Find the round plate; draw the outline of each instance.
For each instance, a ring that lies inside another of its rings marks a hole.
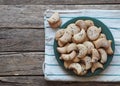
[[[114,39],[110,31],[106,25],[100,21],[94,18],[88,17],[77,17],[75,18],[74,18],[68,21],[60,27],[62,28],[66,28],[69,24],[74,23],[78,20],[92,20],[94,22],[95,26],[100,27],[101,27],[102,31],[102,34],[103,32],[106,36],[108,40],[112,40],[112,48],[114,52],[115,48]],[[74,75],[72,74],[77,75],[75,74],[70,70],[64,68],[64,61],[63,61],[59,59],[60,55],[60,54],[57,50],[58,44],[56,40],[54,40],[54,47],[53,45],[54,49],[55,56],[59,64],[67,71],[71,74]],[[86,75],[83,76],[92,76],[97,75],[103,71],[103,69],[98,69],[93,73],[92,74],[90,70],[89,70]],[[107,68],[111,61],[112,61],[113,55],[108,55],[108,57],[107,62],[103,65],[105,70],[106,67]]]

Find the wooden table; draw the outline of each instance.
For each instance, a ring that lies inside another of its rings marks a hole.
[[[84,86],[93,86],[91,85],[98,86],[110,86],[114,85],[115,86],[119,86],[119,82],[114,83],[110,82],[103,83],[105,82],[48,82],[44,80],[44,76],[42,70],[42,64],[44,60],[44,50],[45,46],[44,39],[45,41],[44,32],[44,25],[43,21],[44,11],[47,9],[97,9],[103,9],[120,10],[120,1],[118,0],[98,0],[83,0],[85,1],[79,0],[68,0],[63,0],[59,1],[55,0],[23,0],[18,0],[20,1],[12,0],[0,0],[1,4],[10,4],[8,5],[0,5],[0,86],[62,86],[60,85],[67,86],[75,86],[79,85]],[[9,5],[11,4],[30,4],[28,5]],[[42,4],[40,5],[29,5],[31,4]],[[55,4],[53,5],[48,5],[50,4]],[[65,5],[60,5],[60,4],[64,4]]]

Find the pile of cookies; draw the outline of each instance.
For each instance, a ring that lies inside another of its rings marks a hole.
[[[111,40],[107,40],[106,35],[100,30],[102,30],[101,27],[99,27],[95,26],[93,21],[91,20],[78,20],[74,23],[69,24],[66,28],[62,29],[60,29],[56,32],[55,37],[56,40],[58,44],[57,51],[61,54],[60,59],[64,61],[64,67],[67,69],[69,69],[75,72],[75,74],[80,75],[85,75],[89,69],[93,73],[94,73],[96,69],[101,68],[103,69],[104,68],[103,66],[105,62],[106,64],[107,59],[107,55],[112,55],[113,53],[113,51],[111,47],[112,42]],[[59,22],[61,20],[57,21]],[[58,17],[56,18],[59,19]],[[53,19],[54,21],[54,18]]]

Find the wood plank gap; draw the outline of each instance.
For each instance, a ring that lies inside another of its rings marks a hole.
[[[50,4],[54,6],[55,5],[119,5],[120,3],[87,3],[75,4],[61,4],[57,3],[59,4]],[[47,4],[46,3],[46,5],[47,5]]]
[[[0,77],[24,77],[22,76],[26,77],[30,77],[41,76],[45,76],[43,74],[41,75],[0,75]]]
[[[19,27],[12,26],[14,27],[10,26],[8,27],[4,26],[0,26],[0,29],[46,29],[43,27],[25,27],[23,26],[24,27],[17,26]]]
[[[18,50],[14,51],[0,51],[1,52],[22,52],[20,53],[24,52],[22,53],[27,52],[45,52],[45,50],[24,50],[18,51],[20,50],[16,51]]]

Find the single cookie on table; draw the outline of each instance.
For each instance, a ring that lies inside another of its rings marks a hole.
[[[80,58],[80,59],[85,57],[87,53],[87,49],[85,45],[82,44],[78,44],[77,46],[78,50],[78,54],[77,57]]]
[[[70,30],[72,33],[72,35],[74,35],[80,32],[80,28],[73,23],[71,24],[69,24],[66,29]]]
[[[81,28],[79,29],[84,29],[86,31],[87,30],[87,26],[84,20],[78,20],[74,23],[79,27]]]
[[[96,40],[99,36],[101,31],[101,28],[97,28],[96,26],[92,26],[88,28],[87,33],[88,38],[92,41]]]
[[[93,43],[89,41],[85,41],[83,44],[85,45],[87,49],[87,53],[90,54],[91,54],[92,50],[93,48],[94,50],[94,44]]]
[[[49,24],[52,28],[57,28],[61,25],[62,21],[61,20],[58,12],[56,12],[47,20]]]
[[[72,41],[75,43],[81,43],[85,41],[86,37],[86,33],[84,29],[82,29],[79,33],[75,34],[72,38]]]

